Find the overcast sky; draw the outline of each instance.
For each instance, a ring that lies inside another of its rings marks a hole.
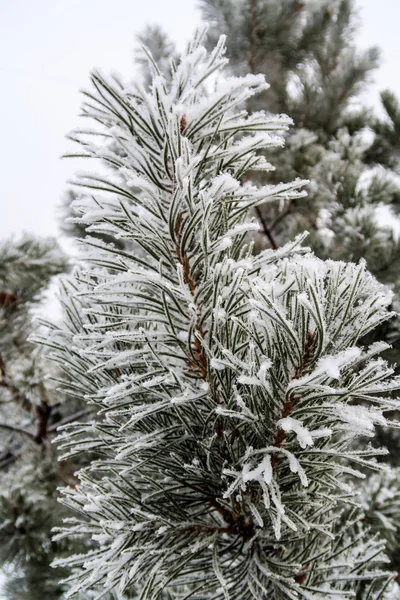
[[[64,135],[76,126],[80,102],[78,90],[86,85],[90,69],[96,65],[106,71],[115,69],[127,75],[132,71],[132,49],[134,45],[134,35],[148,23],[159,22],[181,48],[200,19],[194,0],[0,0],[0,69],[1,83],[0,106],[2,139],[0,149],[1,195],[0,238],[26,230],[45,235],[58,233],[55,209],[65,187],[65,182],[77,166],[73,161],[59,160],[60,155],[68,148]],[[377,88],[392,87],[400,96],[400,39],[398,35],[398,24],[400,20],[400,0],[358,0],[364,22],[359,38],[359,46],[379,45],[383,51],[383,62],[368,100],[377,103]]]

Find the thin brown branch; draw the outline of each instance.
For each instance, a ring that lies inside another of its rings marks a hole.
[[[308,332],[304,348],[303,355],[296,369],[293,379],[299,379],[308,373],[314,357],[316,338],[311,332]],[[282,407],[280,418],[282,419],[291,415],[298,399],[295,394],[291,392]],[[278,428],[275,435],[274,446],[278,448],[282,447],[286,438],[286,433],[282,428]],[[271,458],[272,469],[276,470],[279,460],[279,453],[274,453]]]
[[[293,205],[291,201],[287,209],[279,215],[276,218],[272,223],[270,227],[270,231],[273,231],[279,222],[280,222],[285,218],[292,213]]]
[[[191,375],[198,377],[209,382],[212,395],[217,405],[221,403],[220,393],[213,374],[209,372],[209,368],[207,356],[202,341],[205,338],[206,334],[201,324],[201,318],[200,309],[198,306],[196,321],[194,326],[195,332],[193,343],[187,354],[189,367]],[[215,531],[235,533],[241,535],[245,539],[249,539],[253,534],[253,523],[247,520],[241,511],[232,511],[227,508],[220,505],[215,498],[211,497],[209,500],[214,509],[218,511],[228,525],[227,527],[220,527],[213,529]],[[177,216],[174,229],[176,249],[175,250],[177,259],[183,269],[183,277],[185,282],[188,286],[191,294],[194,298],[197,290],[197,281],[191,269],[190,258],[187,252],[182,252],[181,244],[182,238],[183,214],[181,211]],[[223,442],[224,424],[222,418],[217,418],[215,425],[217,437],[222,443],[221,452],[226,454],[226,447]],[[201,525],[200,529],[205,531]]]
[[[36,408],[36,415],[38,420],[37,425],[37,430],[36,439],[38,443],[42,444],[48,435],[48,424],[52,410],[51,405],[46,402],[42,401]]]
[[[2,379],[4,379],[6,376],[6,368],[4,360],[1,354],[0,355],[0,374]]]
[[[15,426],[11,424],[5,423],[1,423],[0,421],[0,428],[12,431],[26,436],[30,438],[31,440],[36,441],[36,435],[30,431],[21,427]]]
[[[193,357],[189,357],[189,366],[193,375],[199,375],[202,379],[206,380],[208,375],[208,362],[201,340],[206,336],[200,322],[200,316],[196,318],[195,329],[196,335],[193,343],[194,347],[191,353]],[[191,271],[190,260],[186,252],[183,256],[181,250],[182,226],[183,215],[181,211],[177,216],[175,225],[176,245],[176,253],[178,262],[182,265],[183,269],[184,282],[188,285],[191,295],[194,296],[197,288],[196,281]]]
[[[274,238],[270,229],[267,225],[262,215],[261,211],[259,207],[256,207],[255,210],[258,218],[262,226],[263,231],[270,243],[272,248],[276,250],[279,247]]]

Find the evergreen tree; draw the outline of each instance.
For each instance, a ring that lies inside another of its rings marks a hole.
[[[383,414],[400,406],[393,394],[400,386],[400,380],[379,354],[388,347],[382,341],[363,347],[360,340],[390,317],[391,294],[366,271],[365,265],[321,260],[300,245],[304,235],[276,250],[267,249],[255,254],[247,234],[260,228],[250,211],[260,206],[300,202],[305,181],[268,184],[247,177],[254,172],[272,172],[262,152],[281,145],[291,119],[260,111],[249,115],[243,107],[268,88],[262,74],[223,78],[224,39],[208,55],[201,45],[205,34],[196,35],[179,63],[172,62],[169,84],[148,55],[153,78],[150,89],[93,74],[90,102],[85,109],[98,126],[75,134],[84,154],[112,167],[107,174],[88,173],[76,181],[87,192],[74,203],[81,222],[95,235],[110,235],[141,249],[120,248],[97,237],[85,238],[84,266],[64,284],[64,326],[53,331],[50,345],[57,365],[68,364],[68,390],[97,407],[101,420],[64,426],[59,437],[65,460],[96,451],[98,458],[79,472],[79,485],[64,489],[64,502],[78,513],[58,534],[56,541],[88,535],[95,545],[87,552],[55,563],[74,568],[69,595],[88,594],[97,586],[139,599],[245,600],[249,599],[399,598],[400,591],[385,568],[386,541],[374,523],[379,510],[368,520],[354,497],[358,479],[382,468],[376,458],[386,453],[361,440],[373,438],[375,425],[394,426]]]
[[[8,600],[54,600],[62,596],[63,591],[59,581],[66,574],[65,570],[50,568],[53,557],[76,547],[69,542],[53,543],[51,529],[70,513],[57,502],[57,487],[62,484],[75,485],[74,466],[68,461],[58,464],[56,449],[50,442],[54,438],[57,424],[69,419],[84,406],[71,397],[60,393],[49,379],[58,375],[44,352],[28,340],[38,329],[33,313],[39,306],[52,277],[65,271],[69,264],[54,240],[25,235],[18,239],[5,240],[0,246],[0,515],[0,563],[10,573],[4,592]]]
[[[318,2],[295,0],[200,0],[204,18],[211,24],[207,45],[212,47],[220,33],[227,34],[231,70],[236,73],[248,72],[264,73],[272,89],[249,103],[250,110],[264,109],[275,112],[285,112],[292,117],[296,126],[286,138],[287,152],[273,155],[275,181],[284,181],[299,177],[311,180],[306,201],[290,200],[258,209],[257,214],[263,225],[264,238],[267,244],[278,247],[306,228],[310,233],[308,242],[319,257],[356,261],[365,257],[369,269],[384,283],[391,285],[398,295],[400,291],[400,245],[392,228],[377,218],[377,207],[384,203],[397,214],[400,200],[400,190],[398,177],[399,155],[400,110],[396,98],[389,91],[381,95],[387,119],[376,119],[369,110],[360,106],[359,95],[364,90],[379,62],[379,52],[375,47],[363,52],[358,52],[353,41],[359,23],[353,0],[322,0]],[[387,329],[388,340],[398,349],[388,355],[400,362],[400,321],[396,318]],[[366,133],[367,128],[374,130],[372,141]],[[395,307],[400,308],[397,298]]]
[[[375,134],[374,140],[367,152],[367,159],[373,164],[381,164],[398,172],[399,168],[400,148],[400,105],[398,100],[392,92],[387,90],[381,93],[381,101],[386,114],[386,119],[374,119],[372,122],[372,128]]]

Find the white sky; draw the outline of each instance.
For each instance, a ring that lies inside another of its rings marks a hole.
[[[189,0],[0,0],[0,69],[1,85],[0,104],[1,124],[0,167],[2,186],[0,201],[0,237],[23,230],[29,230],[39,234],[57,234],[55,207],[65,187],[65,180],[77,169],[73,160],[59,160],[60,155],[67,149],[65,134],[76,127],[81,98],[78,90],[87,86],[89,71],[95,66],[107,71],[115,69],[128,76],[132,70],[132,55],[135,33],[141,31],[146,24],[156,21],[161,22],[181,48],[199,20],[195,10],[195,3]]]
[[[132,69],[132,53],[135,33],[141,31],[145,23],[160,22],[181,48],[200,19],[195,0],[28,0],[0,0],[0,71],[1,83],[0,106],[2,136],[0,150],[1,193],[0,237],[27,230],[40,234],[57,234],[56,206],[65,188],[65,181],[77,168],[75,161],[59,160],[60,155],[68,148],[64,135],[77,125],[80,100],[78,90],[87,84],[89,71],[95,65],[107,71],[113,68],[128,76]],[[400,18],[400,0],[358,0],[362,10],[363,26],[359,39],[360,46],[379,45],[383,50],[383,65],[376,77],[378,82],[367,99],[371,102],[377,102],[377,88],[391,87],[400,94],[399,60],[400,42],[397,29]]]

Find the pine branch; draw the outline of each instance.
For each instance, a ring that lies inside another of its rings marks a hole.
[[[269,230],[273,231],[279,223],[283,220],[293,212],[293,205],[290,203],[287,209],[279,214],[272,223]]]
[[[50,433],[56,432],[58,428],[62,426],[76,421],[81,418],[89,415],[93,413],[93,409],[83,409],[76,412],[71,415],[68,415],[47,428],[47,432]]]
[[[278,249],[279,246],[278,246],[276,241],[273,236],[272,231],[272,227],[270,228],[267,226],[266,221],[259,207],[256,207],[255,211],[256,211],[257,216],[262,226],[262,229],[265,235],[269,241],[271,245],[271,246],[274,250]]]
[[[273,247],[255,256],[248,245],[248,233],[261,227],[251,215],[261,202],[288,202],[303,197],[303,182],[243,185],[248,172],[271,170],[261,153],[280,144],[290,120],[261,111],[249,116],[242,108],[254,95],[267,89],[263,76],[223,78],[215,74],[225,66],[223,38],[210,56],[202,48],[203,34],[196,34],[178,65],[172,65],[169,85],[149,55],[153,81],[148,92],[94,74],[86,112],[113,144],[88,144],[82,131],[73,136],[89,156],[113,164],[119,175],[82,175],[77,182],[83,192],[75,206],[91,232],[130,241],[125,250],[97,239],[86,239],[82,268],[63,284],[65,325],[53,329],[48,341],[55,361],[69,373],[64,386],[99,410],[89,422],[75,422],[62,429],[57,439],[65,459],[96,454],[96,460],[79,471],[79,483],[64,489],[64,503],[77,512],[77,519],[58,531],[57,541],[86,534],[93,541],[90,551],[58,562],[74,569],[69,595],[89,594],[100,584],[104,594],[117,587],[120,596],[134,588],[141,597],[205,600],[252,600],[358,594],[367,585],[380,591],[388,575],[383,569],[385,541],[376,541],[363,526],[361,512],[349,513],[348,506],[355,507],[351,484],[364,470],[380,468],[374,457],[383,453],[361,443],[377,424],[391,426],[384,414],[400,405],[391,395],[400,385],[389,366],[377,356],[387,346],[360,347],[362,337],[389,318],[390,295],[366,270],[366,266],[322,261],[300,247],[302,237],[279,249],[266,223]]]
[[[29,438],[37,443],[39,443],[36,435],[31,432],[28,430],[21,427],[15,426],[11,424],[3,423],[0,422],[0,428],[12,431],[23,435],[29,437]]]
[[[307,375],[311,370],[312,363],[315,355],[316,336],[308,330],[303,355],[300,362],[296,367],[293,381]],[[294,392],[290,392],[288,398],[283,404],[280,417],[280,422],[281,420],[291,416],[299,399]],[[275,435],[274,446],[281,449],[284,444],[287,435],[282,427],[279,427]],[[278,453],[273,454],[271,460],[272,468],[274,471],[277,467],[280,456]]]

